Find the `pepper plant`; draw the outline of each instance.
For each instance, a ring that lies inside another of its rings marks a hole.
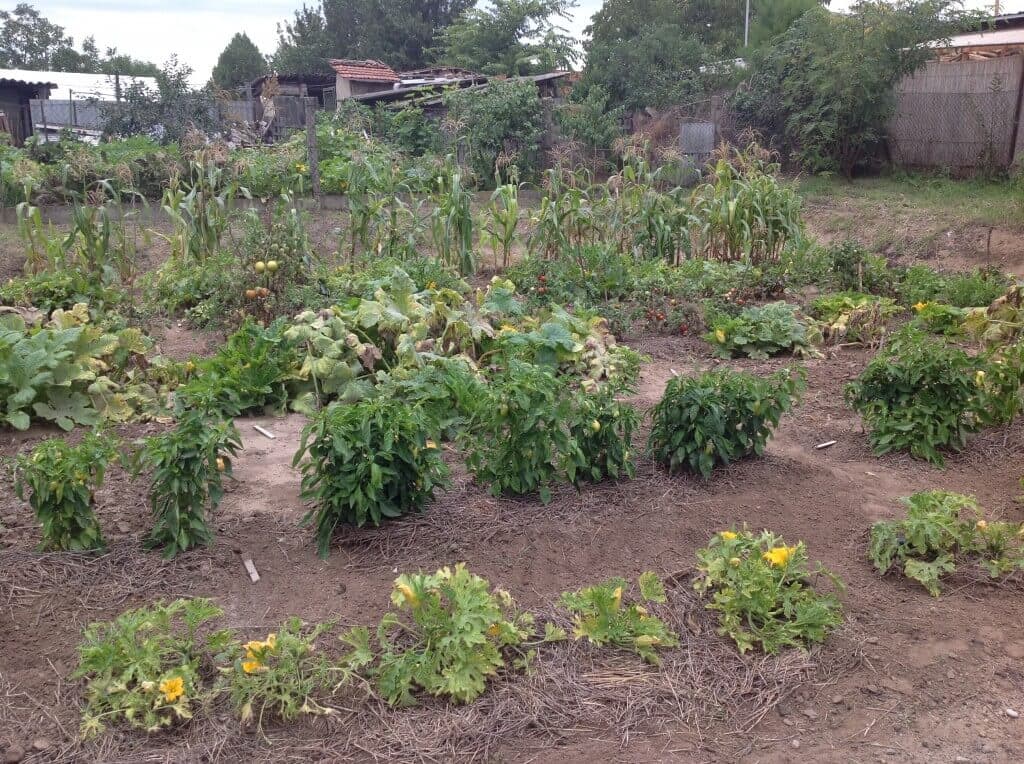
[[[48,439],[37,445],[29,455],[20,455],[17,461],[15,491],[19,499],[25,500],[26,490],[30,491],[29,503],[42,525],[44,550],[81,551],[101,549],[106,545],[94,511],[94,491],[102,485],[107,466],[119,458],[118,441],[100,433],[89,433],[74,447],[61,438]]]
[[[149,496],[154,518],[154,526],[146,541],[147,548],[163,547],[165,557],[169,558],[196,546],[210,544],[214,538],[207,516],[216,509],[223,496],[223,478],[232,474],[231,458],[241,447],[240,435],[232,422],[212,419],[199,411],[185,411],[180,416],[176,427],[168,432],[146,439],[136,461],[136,471],[148,466],[153,469]]]

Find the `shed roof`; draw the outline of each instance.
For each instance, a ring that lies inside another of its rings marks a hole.
[[[0,80],[9,80],[20,81],[27,84],[45,86],[53,90],[53,98],[66,99],[70,90],[76,98],[96,98],[101,100],[114,99],[117,84],[117,80],[114,75],[7,69],[0,69]],[[159,90],[155,77],[136,77],[121,75],[119,79],[121,90],[137,83],[152,91]]]
[[[16,70],[0,70],[0,87],[19,87],[27,89],[51,89],[56,87],[55,83],[37,79],[39,73],[32,73],[34,76],[28,79],[21,77],[10,76],[16,73]]]
[[[399,75],[389,66],[380,61],[368,60],[331,59],[329,64],[337,74],[344,78],[357,81],[374,82],[387,82],[394,83],[399,81]]]

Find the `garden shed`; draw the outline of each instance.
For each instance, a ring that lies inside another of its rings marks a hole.
[[[0,111],[3,115],[14,145],[21,146],[25,139],[33,133],[30,106],[31,100],[47,98],[51,89],[56,87],[55,83],[41,80],[38,73],[24,72],[12,70],[0,70]]]

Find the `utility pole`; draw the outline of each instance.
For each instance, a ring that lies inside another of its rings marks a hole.
[[[746,0],[745,22],[744,27],[744,46],[745,48],[749,46],[749,35],[750,13],[750,0]],[[996,0],[997,9],[998,7],[998,0]]]

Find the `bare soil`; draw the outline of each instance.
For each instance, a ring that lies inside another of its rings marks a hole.
[[[418,758],[415,742],[398,749],[378,745],[337,748],[338,730],[329,720],[272,729],[268,741],[239,729],[224,710],[194,723],[192,732],[142,736],[125,732],[84,748],[75,742],[77,698],[68,676],[75,666],[74,648],[84,624],[161,597],[209,595],[225,609],[227,624],[246,633],[263,633],[291,614],[313,621],[337,617],[343,624],[372,623],[384,612],[396,571],[429,570],[458,561],[515,594],[523,607],[547,610],[561,591],[616,575],[634,575],[650,568],[685,584],[696,551],[716,530],[743,523],[806,541],[811,555],[844,578],[847,624],[800,670],[790,667],[791,685],[759,687],[748,699],[694,723],[681,723],[656,705],[646,711],[649,719],[624,714],[623,700],[652,680],[631,658],[593,664],[619,687],[586,716],[586,727],[494,740],[482,757],[478,740],[460,750],[459,738],[451,740],[444,759],[483,758],[501,761],[791,761],[1016,761],[1024,758],[1020,724],[1005,709],[1024,711],[1024,611],[1017,583],[997,587],[968,576],[955,577],[939,600],[901,579],[878,577],[864,557],[866,532],[872,521],[900,513],[899,498],[917,490],[940,487],[976,495],[986,508],[1009,519],[1024,520],[1019,502],[1024,426],[985,432],[942,471],[902,456],[875,459],[855,417],[842,403],[842,385],[863,367],[869,354],[855,351],[807,362],[810,389],[802,405],[785,420],[764,457],[736,464],[707,482],[684,476],[670,478],[646,460],[633,481],[558,492],[550,505],[492,498],[457,467],[455,484],[420,517],[378,530],[354,531],[340,536],[328,561],[316,557],[311,531],[297,526],[306,509],[299,499],[299,474],[290,466],[303,422],[300,416],[239,420],[246,446],[236,463],[236,481],[218,512],[216,545],[166,564],[139,548],[148,525],[144,482],[113,473],[99,495],[99,515],[112,549],[104,560],[65,567],[57,555],[37,555],[38,531],[29,510],[3,486],[4,528],[0,542],[0,612],[8,626],[0,663],[0,695],[9,706],[0,715],[0,746],[25,748],[27,761],[152,761],[233,760],[240,755],[261,760]],[[632,344],[650,355],[635,402],[644,409],[656,402],[669,376],[714,364],[701,341],[649,336]],[[5,435],[0,451],[9,456],[51,433],[35,428],[29,434]],[[458,717],[442,703],[420,709],[435,724]],[[732,647],[713,633],[713,621],[696,632],[704,644]],[[735,366],[766,373],[785,361],[735,362]],[[260,583],[250,584],[240,560],[251,555],[261,575]],[[760,658],[739,660],[731,671],[742,678]],[[129,439],[160,429],[152,423],[126,429]],[[524,679],[512,677],[499,681],[496,698]],[[259,423],[278,436],[271,441],[252,429]],[[814,445],[834,438],[838,444],[819,451]],[[199,746],[198,739],[219,741],[217,746]]]

